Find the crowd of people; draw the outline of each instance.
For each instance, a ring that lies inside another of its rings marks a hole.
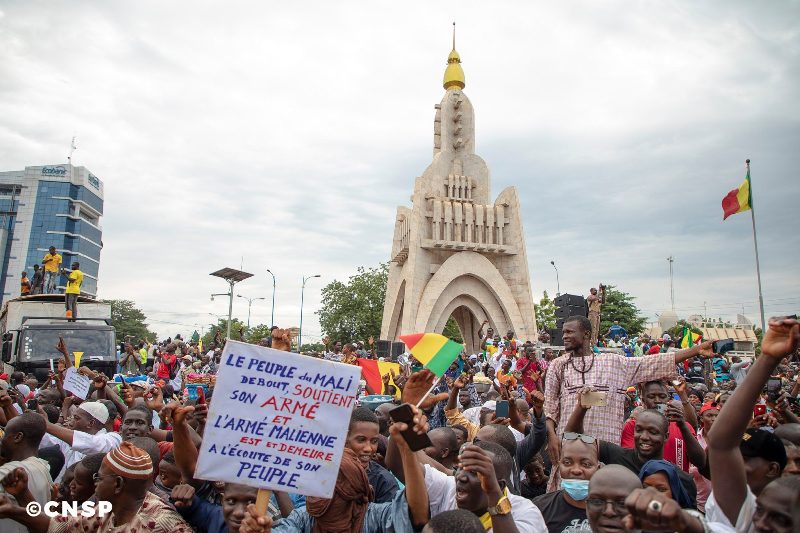
[[[198,397],[188,393],[190,380],[217,373],[223,348],[221,340],[205,348],[177,337],[158,344],[126,344],[121,351],[117,376],[105,376],[83,365],[76,370],[91,379],[91,391],[85,401],[64,390],[64,375],[72,364],[67,346],[58,344],[63,358],[44,384],[19,372],[0,377],[0,532],[207,532],[211,533],[322,532],[570,532],[678,531],[683,532],[800,531],[800,422],[797,417],[800,380],[796,371],[800,324],[795,318],[772,319],[761,343],[761,354],[752,361],[734,361],[715,353],[710,341],[683,350],[673,349],[669,339],[641,339],[642,351],[605,350],[592,340],[592,323],[586,317],[571,317],[563,324],[563,351],[553,349],[543,338],[531,343],[481,330],[480,353],[462,353],[440,379],[408,353],[399,359],[399,371],[384,375],[382,390],[371,390],[364,381],[360,404],[350,414],[345,447],[332,499],[273,492],[265,514],[256,509],[256,488],[195,478],[195,469],[214,387]],[[28,514],[26,505],[51,502],[111,502],[112,513],[102,516]],[[323,358],[344,364],[376,356],[371,339],[362,344],[328,342]],[[394,422],[389,414],[400,402],[413,406],[411,422]],[[367,394],[397,395],[397,399],[368,408]],[[413,452],[412,434],[429,438],[429,446]],[[265,344],[282,345],[280,329]]]

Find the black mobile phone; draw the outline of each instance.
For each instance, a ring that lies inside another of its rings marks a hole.
[[[427,434],[418,434],[414,432],[412,428],[413,420],[413,412],[410,404],[403,404],[388,412],[390,417],[395,422],[402,422],[408,424],[409,427],[401,433],[412,451],[418,451],[433,445]]]
[[[771,403],[775,403],[780,395],[782,382],[780,378],[774,377],[770,377],[767,382],[767,401]]]
[[[27,408],[30,410],[36,411],[38,408],[38,400],[36,399],[31,399],[27,401]]]
[[[509,402],[506,400],[497,400],[496,405],[495,414],[496,418],[509,418]]]
[[[734,347],[734,340],[731,338],[714,341],[712,344],[712,349],[714,353],[719,354],[723,354],[733,349]]]

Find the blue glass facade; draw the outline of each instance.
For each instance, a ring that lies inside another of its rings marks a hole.
[[[82,201],[102,215],[103,201],[97,196],[85,187],[67,182],[47,181],[39,181],[36,196],[35,210],[32,217],[26,263],[29,269],[34,264],[40,264],[49,247],[56,246],[63,258],[63,267],[68,268],[72,262],[78,261],[85,276],[81,291],[96,295],[101,247],[102,232],[90,223],[76,216],[75,203],[69,199]],[[67,282],[62,275],[59,285],[63,285]]]

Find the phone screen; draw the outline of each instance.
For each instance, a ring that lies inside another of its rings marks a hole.
[[[505,400],[500,400],[496,402],[496,409],[495,414],[497,418],[507,418],[509,415],[509,402]]]

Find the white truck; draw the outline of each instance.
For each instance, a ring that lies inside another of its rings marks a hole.
[[[56,361],[62,357],[57,348],[59,337],[63,338],[70,352],[83,352],[81,365],[100,371],[111,377],[116,371],[117,357],[115,331],[111,321],[111,308],[109,304],[81,296],[78,300],[78,319],[65,318],[64,296],[57,294],[20,297],[7,301],[0,312],[1,354],[3,372],[11,373],[17,371],[34,374],[41,384],[45,381],[51,368],[51,360]]]

